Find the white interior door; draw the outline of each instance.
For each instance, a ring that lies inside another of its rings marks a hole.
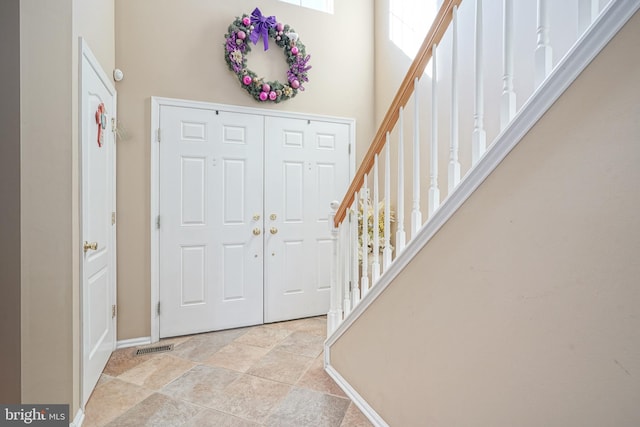
[[[263,224],[262,220],[263,200],[263,120],[262,116],[204,109],[169,106],[161,106],[160,111],[161,134],[160,151],[160,213],[159,224],[160,337],[164,337],[259,324],[263,323]]]
[[[330,201],[341,199],[349,183],[349,145],[350,133],[348,124],[288,118],[266,117],[265,122],[265,322],[270,322],[326,314],[329,309],[330,275],[332,244],[328,223]]]
[[[85,44],[81,40],[81,74],[80,89],[81,97],[80,116],[82,179],[82,239],[83,245],[81,293],[82,297],[82,339],[83,355],[82,362],[83,380],[82,384],[83,404],[87,401],[105,365],[115,347],[116,332],[115,309],[116,275],[115,260],[115,134],[112,130],[112,121],[116,116],[116,91]],[[101,124],[96,123],[96,111],[99,119]]]

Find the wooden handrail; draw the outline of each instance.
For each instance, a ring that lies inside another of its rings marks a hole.
[[[336,228],[344,220],[347,210],[354,200],[355,193],[363,185],[364,177],[373,167],[375,155],[380,153],[384,147],[386,139],[386,133],[393,129],[398,120],[400,107],[404,107],[413,93],[415,77],[421,77],[431,57],[433,44],[438,45],[452,20],[452,11],[454,6],[459,6],[463,0],[445,0],[411,65],[378,130],[335,215],[334,222]]]

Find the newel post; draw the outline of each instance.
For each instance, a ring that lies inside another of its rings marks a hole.
[[[339,273],[338,268],[339,261],[338,246],[338,240],[339,228],[335,226],[334,220],[338,208],[340,204],[338,201],[333,201],[329,204],[331,208],[328,219],[328,223],[331,234],[332,248],[332,253],[330,271],[330,310],[327,317],[327,336],[331,335],[342,321],[342,311],[340,306],[342,296],[340,280],[338,276]]]

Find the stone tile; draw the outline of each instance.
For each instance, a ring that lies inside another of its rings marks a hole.
[[[173,355],[177,357],[181,357],[198,362],[202,362],[210,357],[219,350],[233,341],[247,333],[248,329],[235,329],[196,335],[174,346]]]
[[[181,336],[163,339],[156,343],[142,346],[131,347],[117,350],[113,352],[103,372],[105,374],[112,376],[118,376],[127,371],[163,353],[154,354],[154,353],[137,356],[135,354],[137,350],[162,345],[172,344],[177,345],[191,338],[193,336]]]
[[[327,330],[326,317],[322,316],[323,317],[316,317],[304,319],[298,326],[297,331],[315,335],[322,337],[324,339],[326,339]]]
[[[157,391],[195,366],[195,363],[181,358],[174,357],[168,353],[162,353],[129,370],[118,377],[122,380],[127,381]]]
[[[314,426],[339,427],[343,419],[350,402],[348,399],[343,398],[305,389],[294,387],[268,418],[265,423],[266,426],[281,427],[299,427],[301,426],[310,427]]]
[[[103,373],[104,374],[101,374],[96,385],[96,387],[108,382],[114,379],[114,377],[107,375]]]
[[[165,426],[179,426],[191,419],[204,409],[201,407],[163,395],[155,393],[150,396],[108,424],[107,427],[133,427],[146,426],[150,427]]]
[[[278,329],[285,329],[293,331],[297,331],[306,321],[308,319],[304,318],[302,319],[296,319],[287,321],[283,321],[265,324],[264,326],[269,328]]]
[[[310,389],[317,391],[334,395],[341,397],[347,397],[342,390],[325,371],[322,354],[320,357],[316,358],[311,366],[299,380],[296,384],[296,386]]]
[[[234,341],[238,343],[260,347],[269,349],[280,343],[283,339],[290,335],[293,331],[286,329],[280,329],[262,326],[253,328],[243,335]]]
[[[294,332],[287,337],[279,344],[275,348],[276,350],[280,350],[309,357],[316,357],[321,354],[323,350],[324,338],[320,336],[304,332]]]
[[[308,357],[286,352],[281,350],[273,349],[246,372],[252,375],[289,384],[295,384],[302,375],[312,363],[313,359]]]
[[[120,349],[113,352],[103,371],[104,374],[116,377],[154,357],[154,354],[150,354],[138,356],[135,355],[137,348],[123,348],[125,349]]]
[[[324,337],[326,338],[326,316],[321,316],[317,317],[313,317],[273,323],[263,325],[266,327],[274,329],[285,329],[293,331],[304,332]]]
[[[206,404],[210,399],[213,392],[222,390],[239,377],[239,373],[222,368],[205,365],[198,365],[193,368],[177,379],[163,388],[161,392],[169,396],[202,405]]]
[[[234,416],[210,409],[205,409],[183,426],[184,427],[259,427],[259,424]]]
[[[209,402],[205,405],[213,409],[240,417],[258,423],[262,423],[266,417],[270,414],[273,409],[289,392],[290,386],[288,385],[248,375],[241,375],[238,379],[223,390],[212,392]]]
[[[163,339],[160,344],[174,343],[174,352],[135,356],[135,347],[114,352],[87,405],[83,427],[142,425],[205,427],[210,426],[247,427],[259,425],[294,426],[304,427],[318,425],[357,427],[371,425],[355,406],[343,397],[343,393],[324,371],[322,361],[322,344],[326,329],[326,317],[322,316],[241,329]],[[349,405],[343,420],[337,420],[344,400]],[[160,390],[155,395],[151,389]]]
[[[158,343],[153,344],[153,346],[158,345],[163,345],[174,344],[174,347],[175,346],[184,342],[192,338],[195,335],[181,335],[183,336],[178,336],[166,338],[161,339]]]
[[[241,372],[245,372],[269,351],[268,349],[244,344],[236,342],[232,342],[232,343],[224,347],[207,359],[205,363]]]
[[[85,418],[83,423],[83,427],[100,426],[104,425],[125,412],[149,396],[152,392],[140,386],[123,381],[117,378],[113,378],[96,386],[85,408]]]
[[[370,422],[362,413],[354,403],[350,403],[340,427],[370,427],[374,426]]]

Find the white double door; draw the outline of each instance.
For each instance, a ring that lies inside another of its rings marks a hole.
[[[329,299],[331,242],[327,218],[331,201],[342,197],[348,185],[349,169],[348,147],[350,135],[349,124],[205,109],[162,105],[160,109],[160,228],[159,233],[160,337],[231,328],[323,314],[329,310]]]

